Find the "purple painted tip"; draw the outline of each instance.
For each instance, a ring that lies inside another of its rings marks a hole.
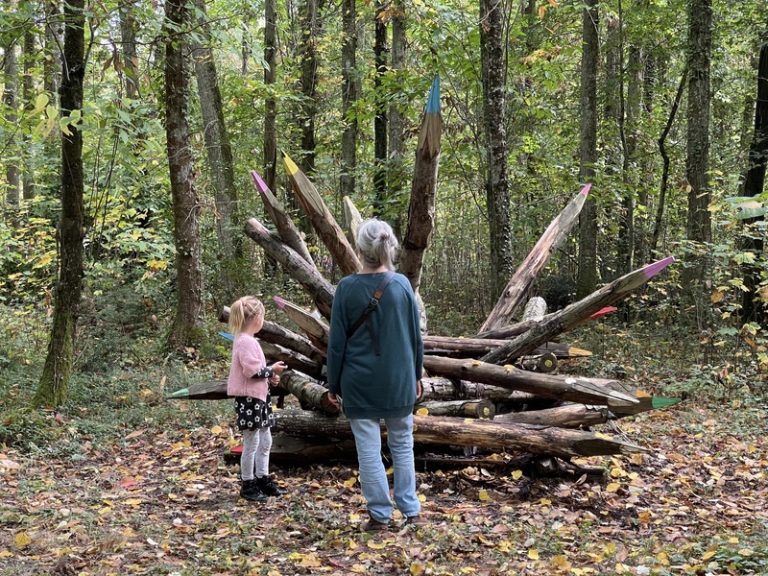
[[[283,309],[285,307],[286,303],[286,302],[282,297],[278,296],[273,296],[273,300],[279,309]]]
[[[254,170],[252,170],[251,175],[255,183],[261,192],[265,192],[268,188],[266,184],[260,175]]]
[[[648,265],[642,269],[643,273],[648,280],[663,270],[668,266],[674,262],[675,258],[672,256],[668,256],[668,257]]]
[[[592,185],[592,183],[588,183],[590,184],[586,184],[582,189],[580,193],[582,195],[587,196],[591,189]]]

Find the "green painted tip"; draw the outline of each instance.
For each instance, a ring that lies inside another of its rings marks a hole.
[[[682,398],[662,397],[656,397],[656,396],[652,398],[652,407],[655,409],[666,408],[682,402]]]
[[[185,398],[189,396],[189,388],[185,388],[176,391],[166,396],[169,398]]]

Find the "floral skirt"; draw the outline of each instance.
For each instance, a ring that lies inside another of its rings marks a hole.
[[[271,398],[268,394],[265,402],[258,398],[248,397],[234,397],[234,405],[238,430],[242,431],[270,427],[274,425],[275,419],[272,408]]]

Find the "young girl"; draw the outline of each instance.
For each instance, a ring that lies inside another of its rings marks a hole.
[[[233,397],[238,429],[243,433],[243,448],[240,462],[242,483],[240,496],[248,500],[263,502],[270,496],[276,496],[284,493],[268,475],[269,456],[272,443],[271,426],[275,423],[268,386],[279,383],[279,376],[288,366],[282,362],[277,362],[268,367],[261,347],[254,335],[260,331],[263,325],[265,310],[262,302],[254,297],[245,295],[230,306],[229,327],[234,336],[231,365],[227,387],[227,395]]]

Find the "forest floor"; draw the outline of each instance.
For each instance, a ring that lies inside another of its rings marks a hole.
[[[324,465],[272,470],[288,493],[261,506],[238,499],[237,466],[228,466],[221,457],[231,439],[221,427],[160,432],[148,428],[135,430],[109,444],[85,445],[77,458],[30,457],[7,449],[0,456],[3,485],[0,503],[0,575],[11,576],[50,574],[59,576],[124,574],[213,575],[374,574],[378,575],[613,574],[768,574],[768,444],[764,432],[766,408],[704,407],[689,403],[641,417],[621,427],[629,438],[643,438],[648,452],[641,455],[586,459],[582,463],[606,467],[606,479],[529,478],[520,470],[471,468],[417,473],[427,525],[371,534],[358,531],[364,515],[354,466]]]

